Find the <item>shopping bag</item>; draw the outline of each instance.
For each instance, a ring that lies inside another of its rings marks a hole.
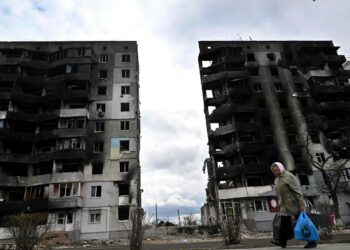
[[[300,214],[294,229],[295,240],[311,241],[315,241],[316,242],[320,240],[320,237],[316,227],[315,226],[307,215],[305,211],[302,211]]]
[[[279,234],[281,222],[281,215],[278,213],[276,213],[273,220],[272,225],[273,223],[273,239],[277,241],[279,241]]]

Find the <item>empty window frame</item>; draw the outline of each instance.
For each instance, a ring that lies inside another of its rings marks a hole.
[[[249,62],[255,61],[255,55],[251,53],[248,53],[247,56],[247,61],[251,61]]]
[[[130,93],[130,86],[121,86],[121,94],[124,95],[129,95]]]
[[[129,151],[130,149],[130,141],[128,140],[120,140],[120,150],[121,152],[125,151]]]
[[[64,213],[58,213],[57,216],[57,224],[72,224],[73,222],[73,213],[71,212],[68,212]]]
[[[269,61],[275,61],[276,59],[276,57],[274,53],[267,53],[266,55]]]
[[[251,207],[254,212],[260,212],[267,211],[267,207],[266,200],[255,200],[250,203],[250,205]]]
[[[301,186],[302,185],[309,185],[309,180],[307,175],[303,174],[298,174],[298,178],[299,178]]]
[[[128,195],[129,195],[129,193],[130,185],[125,183],[122,183],[118,185],[119,189],[119,196]]]
[[[122,102],[121,105],[121,112],[126,112],[130,111],[130,104],[128,103]]]
[[[130,78],[130,70],[129,69],[126,69],[122,70],[122,78]]]
[[[100,141],[99,142],[95,142],[94,145],[94,151],[92,152],[97,153],[102,153],[104,150],[104,142]]]
[[[316,153],[316,158],[318,163],[322,163],[325,162],[325,158],[324,153]]]
[[[95,125],[95,132],[104,132],[105,130],[105,123],[103,122],[96,122]]]
[[[262,87],[261,83],[254,83],[253,87],[255,92],[262,92]]]
[[[89,223],[93,223],[97,224],[101,223],[101,210],[90,210],[89,213]]]
[[[130,54],[122,54],[122,61],[123,63],[127,63],[130,62]]]
[[[98,78],[101,79],[107,79],[107,70],[99,70]]]
[[[278,83],[274,83],[274,88],[276,92],[283,92],[282,83],[280,82],[276,82]]]
[[[247,187],[254,186],[263,186],[263,178],[262,180],[261,176],[246,176],[246,181]]]
[[[265,141],[267,145],[273,145],[274,143],[274,139],[272,135],[266,135],[265,137]]]
[[[96,111],[99,112],[105,112],[105,107],[107,106],[103,103],[97,103],[96,106]]]
[[[77,53],[78,51],[78,57],[82,57],[85,56],[85,51],[86,53],[85,48],[78,48]]]
[[[99,174],[103,174],[103,162],[94,162],[92,165],[92,174],[95,175]]]
[[[129,171],[129,162],[120,162],[120,166],[119,169],[120,167],[120,172],[121,172],[125,173]]]
[[[107,63],[108,61],[108,55],[100,55],[99,60],[100,63]]]
[[[100,95],[106,95],[107,91],[107,87],[105,86],[99,86],[98,89],[97,94]]]
[[[61,197],[74,196],[78,196],[80,192],[80,183],[76,182],[77,183],[56,183],[55,182],[52,196]]]
[[[122,221],[125,220],[129,220],[129,206],[119,206],[118,209],[118,220]]]
[[[60,128],[84,128],[85,126],[85,119],[81,118],[83,119],[76,119],[72,118],[74,119],[65,119],[60,121]]]
[[[130,122],[128,121],[120,121],[120,130],[126,131],[129,130],[129,126]]]
[[[91,186],[91,197],[94,198],[100,198],[101,196],[102,186]]]
[[[277,77],[279,76],[278,68],[276,67],[270,67],[269,70],[270,68],[270,72],[272,76]]]

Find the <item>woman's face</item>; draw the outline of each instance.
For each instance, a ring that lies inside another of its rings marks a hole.
[[[279,167],[275,165],[272,167],[272,171],[275,176],[280,176],[281,174],[281,172],[279,168],[277,168]]]

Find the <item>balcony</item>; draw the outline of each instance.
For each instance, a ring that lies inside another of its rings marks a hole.
[[[265,186],[247,187],[234,188],[226,189],[219,189],[219,199],[231,199],[240,198],[255,197],[274,196],[275,194],[271,185],[267,186]]]
[[[216,160],[221,159],[228,159],[235,155],[239,150],[239,149],[235,143],[228,145],[223,149],[221,151],[217,151],[213,152],[213,156],[214,156]]]
[[[36,163],[44,161],[55,160],[72,160],[70,159],[85,160],[86,158],[86,153],[84,149],[66,149],[68,150],[64,150],[52,152],[42,153],[36,154],[31,156],[31,162]]]
[[[80,137],[86,137],[86,129],[84,128],[60,128],[62,129],[58,129],[57,137],[59,138],[63,138]]]
[[[56,198],[50,197],[48,203],[48,208],[51,209],[60,209],[77,208],[81,208],[82,206],[82,197],[76,196],[71,196],[69,197],[60,197]]]
[[[30,161],[30,155],[23,154],[11,153],[4,153],[0,154],[0,162],[5,162],[22,163],[29,163]]]
[[[7,129],[0,129],[0,139],[1,139],[5,141],[14,141],[29,142],[33,142],[35,137],[35,134],[33,133],[27,133],[10,131]]]
[[[53,129],[55,130],[45,131],[43,131],[37,134],[35,134],[35,140],[38,141],[53,139],[57,138],[57,129]]]
[[[311,94],[316,97],[319,96],[327,96],[331,94],[348,95],[350,94],[350,86],[342,86],[335,85],[331,86],[313,86],[311,89]]]
[[[37,114],[33,114],[21,112],[8,111],[7,114],[7,119],[23,121],[36,122],[38,120],[38,116]]]
[[[220,167],[216,169],[216,178],[219,180],[224,180],[229,179],[233,177],[241,175],[243,172],[243,167],[240,165],[236,165],[234,166]]]
[[[43,199],[28,200],[16,201],[6,201],[0,202],[0,213],[18,212],[25,211],[43,211],[48,210],[48,199],[43,198]]]
[[[238,78],[243,78],[248,77],[248,73],[246,70],[242,69],[240,70],[230,71],[226,71],[214,74],[208,75],[206,77],[202,77],[202,81],[204,86],[210,84],[208,83],[214,82],[220,79],[229,78],[233,78],[231,79]]]
[[[256,141],[252,142],[240,142],[239,144],[239,148],[241,152],[256,152],[264,150],[265,146],[265,143],[262,141]]]
[[[62,182],[83,182],[83,173],[81,172],[67,172],[65,173],[53,173],[52,176],[51,182],[59,183]]]
[[[247,87],[236,87],[234,88],[230,88],[230,90],[229,91],[231,96],[234,97],[248,96],[252,94],[253,92],[251,88]]]
[[[210,123],[211,122],[217,122],[221,121],[225,119],[230,115],[232,114],[232,104],[224,104],[213,110],[213,111],[209,116]]]
[[[20,187],[18,186],[25,187],[27,184],[27,177],[17,176],[10,176],[2,174],[0,176],[0,186],[5,187]]]
[[[59,115],[59,117],[89,117],[89,113],[87,109],[61,109]]]
[[[350,102],[338,101],[340,102],[321,102],[318,106],[318,110],[319,112],[326,111],[332,111],[341,110],[345,111],[346,110],[350,110]]]
[[[255,112],[255,108],[252,105],[248,104],[244,104],[242,105],[234,105],[232,108],[232,113],[253,113]]]
[[[209,106],[217,106],[223,103],[228,99],[228,95],[224,95],[220,96],[211,98],[206,98],[205,100],[205,104]]]
[[[213,132],[209,134],[209,138],[214,138],[218,137],[225,136],[232,133],[236,131],[235,127],[233,127],[235,126],[231,124],[229,125],[222,126],[218,128]]]

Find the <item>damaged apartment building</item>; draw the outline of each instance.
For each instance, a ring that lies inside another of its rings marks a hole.
[[[140,148],[140,129],[138,63],[137,43],[133,41],[87,41],[63,42],[0,42],[0,223],[8,214],[23,212],[39,212],[48,213],[48,219],[52,224],[52,231],[71,231],[76,240],[117,238],[129,228],[132,210],[141,205],[139,152]]]
[[[277,207],[277,200],[272,186],[274,177],[269,168],[274,161],[281,161],[287,169],[298,177],[307,205],[317,207],[323,205],[332,206],[332,201],[324,185],[322,175],[309,163],[306,152],[310,152],[316,161],[321,163],[335,152],[340,152],[332,160],[333,164],[349,159],[350,89],[350,71],[342,67],[346,57],[337,53],[338,47],[334,46],[332,41],[199,41],[199,62],[210,157],[205,160],[203,170],[208,172],[207,201],[201,210],[203,225],[215,225],[229,214],[243,218],[251,227],[259,231],[271,230],[273,217]],[[343,222],[350,223],[350,166],[343,170],[340,181],[343,188],[338,193],[340,214]],[[305,150],[306,141],[309,149]]]

